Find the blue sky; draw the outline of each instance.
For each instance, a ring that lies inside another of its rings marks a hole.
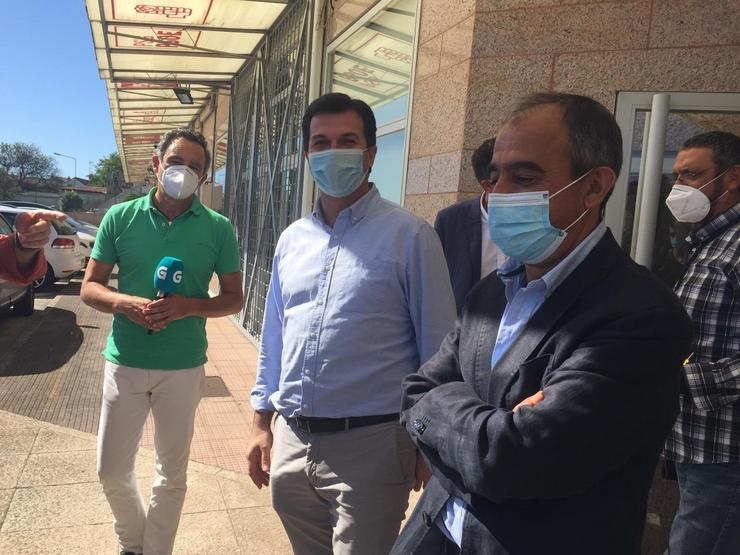
[[[9,4],[3,11],[3,31],[0,35],[0,110],[0,142],[19,142],[34,143],[47,155],[57,152],[77,157],[77,175],[86,176],[88,172],[88,161],[92,163],[116,150],[111,118],[104,82],[99,79],[90,29],[83,0],[25,0]],[[73,176],[75,163],[69,158],[54,157],[62,176]]]

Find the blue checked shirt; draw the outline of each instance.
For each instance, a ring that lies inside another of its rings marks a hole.
[[[367,194],[339,214],[333,228],[325,224],[318,201],[313,214],[294,223],[283,232],[276,247],[263,324],[256,383],[251,394],[252,406],[259,411],[276,411],[286,417],[301,416],[334,418],[398,413],[400,409],[402,378],[415,371],[437,351],[445,335],[452,329],[456,315],[454,299],[440,242],[434,230],[424,221],[398,206],[381,198],[374,185]]]
[[[492,372],[496,372],[496,364],[521,335],[530,319],[545,301],[587,256],[606,233],[606,224],[602,221],[584,240],[559,263],[542,277],[528,283],[525,279],[525,270],[522,263],[509,258],[498,270],[498,275],[504,283],[507,302],[499,327],[491,362]],[[467,510],[462,499],[452,496],[444,509],[437,518],[437,523],[448,538],[460,547],[462,543],[463,523]]]
[[[669,460],[684,463],[740,463],[740,203],[690,233],[688,240],[691,252],[686,272],[676,287],[676,293],[694,323],[693,355],[685,365],[679,415],[667,440],[665,454]]]

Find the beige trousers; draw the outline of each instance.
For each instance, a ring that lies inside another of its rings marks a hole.
[[[204,366],[181,370],[149,370],[122,366],[106,361],[101,415],[98,436],[98,474],[115,519],[115,528],[122,550],[149,555],[171,555],[186,491],[186,474],[194,424],[195,413],[204,385]],[[134,473],[135,457],[146,419],[151,410],[153,416],[156,459],[156,474],[148,506],[144,504]]]
[[[289,425],[282,416],[276,419],[271,471],[271,489],[273,506],[281,519],[296,555],[387,555],[397,537],[408,503],[408,499],[414,480],[416,449],[405,430],[395,421],[355,429],[345,432],[310,434]]]

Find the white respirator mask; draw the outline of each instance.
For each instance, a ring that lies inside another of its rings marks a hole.
[[[186,165],[173,165],[166,168],[163,172],[161,180],[165,193],[170,197],[176,200],[182,200],[187,198],[194,194],[199,185],[200,179],[197,173]]]

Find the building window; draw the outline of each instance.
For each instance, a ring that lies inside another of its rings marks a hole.
[[[383,197],[398,203],[402,201],[406,151],[410,90],[413,64],[417,11],[417,0],[395,0],[388,2],[382,2],[366,16],[365,20],[353,26],[329,46],[327,67],[328,77],[325,90],[344,93],[367,102],[374,110],[378,128],[378,151],[371,177]]]

